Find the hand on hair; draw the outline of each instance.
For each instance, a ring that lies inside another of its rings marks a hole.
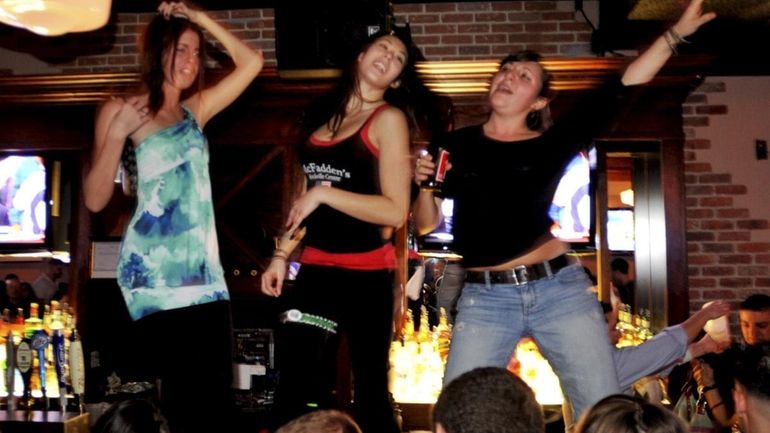
[[[192,22],[196,22],[196,16],[200,12],[189,7],[184,3],[180,2],[162,2],[157,9],[159,14],[163,15],[167,19],[172,16],[174,17],[187,19]]]

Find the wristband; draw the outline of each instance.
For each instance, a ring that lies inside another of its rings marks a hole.
[[[701,389],[701,393],[704,394],[707,392],[714,390],[717,390],[718,387],[714,384],[714,385],[705,386]]]
[[[337,323],[329,319],[316,315],[304,313],[297,309],[291,309],[282,313],[279,317],[280,323],[293,323],[304,324],[318,327],[331,333],[336,333]]]

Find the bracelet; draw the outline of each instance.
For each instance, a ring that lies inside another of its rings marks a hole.
[[[678,53],[676,46],[675,38],[670,34],[670,30],[665,32],[664,32],[662,36],[667,44],[674,55],[677,55]]]
[[[724,403],[725,402],[721,401],[720,402],[714,405],[710,405],[710,407],[711,411],[712,411],[718,407],[724,405]]]
[[[717,390],[718,388],[715,384],[714,385],[704,386],[701,390],[701,392],[702,394],[713,390]]]
[[[691,43],[691,42],[683,37],[671,27],[667,31],[675,42],[678,44],[687,43],[687,44]]]
[[[271,261],[273,259],[280,259],[284,261],[287,261],[287,257],[282,255],[276,254],[275,254],[271,257]]]

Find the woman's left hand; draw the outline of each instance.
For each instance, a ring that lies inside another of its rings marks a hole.
[[[288,232],[292,233],[299,227],[303,220],[313,212],[322,202],[321,197],[327,187],[319,186],[315,186],[298,198],[294,203],[289,213],[286,224]]]
[[[170,16],[187,19],[192,22],[196,22],[196,17],[199,12],[189,7],[184,3],[179,2],[162,2],[157,9],[159,13],[168,19]]]
[[[682,37],[686,37],[696,32],[700,26],[710,21],[716,17],[715,12],[703,13],[702,7],[703,0],[692,0],[679,20],[672,27],[673,30]]]

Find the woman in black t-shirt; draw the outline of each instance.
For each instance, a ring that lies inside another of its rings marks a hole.
[[[471,126],[452,132],[437,144],[450,151],[452,168],[446,175],[442,196],[454,198],[454,246],[467,270],[464,289],[461,296],[444,380],[445,384],[464,372],[482,366],[507,366],[519,339],[526,334],[533,337],[559,377],[564,392],[578,414],[600,399],[619,390],[601,309],[590,289],[592,285],[579,264],[572,263],[565,255],[569,246],[551,235],[548,209],[563,168],[580,148],[586,146],[607,123],[623,98],[627,86],[645,83],[652,79],[682,41],[716,15],[701,13],[702,0],[693,0],[680,19],[629,66],[619,80],[611,80],[581,100],[576,107],[549,127],[546,114],[549,102],[549,76],[536,53],[526,52],[506,57],[491,81],[488,96],[491,113],[484,124]],[[422,190],[413,207],[416,225],[421,233],[429,232],[440,220],[440,199],[430,191]],[[429,155],[423,155],[417,161],[415,180],[418,184],[434,173],[435,165]]]

